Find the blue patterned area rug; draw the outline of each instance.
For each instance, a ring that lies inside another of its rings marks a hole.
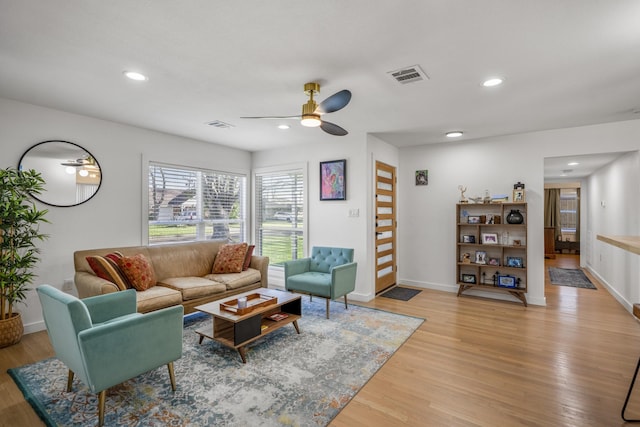
[[[207,338],[200,346],[195,330],[211,322],[210,317],[200,314],[185,317],[183,357],[174,363],[177,385],[175,394],[171,390],[166,365],[111,389],[106,393],[105,426],[326,426],[377,371],[425,320],[352,305],[346,311],[342,303],[331,302],[331,319],[325,319],[325,300],[317,298],[312,302],[303,296],[303,317],[298,322],[301,334],[296,334],[293,325],[284,327],[252,343],[247,349],[247,363],[243,364],[237,352]],[[67,369],[55,357],[8,371],[34,409],[48,426],[97,426],[97,394],[93,394],[78,380],[74,381],[73,392],[66,393]]]

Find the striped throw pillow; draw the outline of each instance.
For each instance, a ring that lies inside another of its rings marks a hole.
[[[119,290],[125,290],[131,287],[125,275],[118,265],[118,261],[124,256],[119,251],[102,256],[89,256],[85,258],[96,275],[97,276],[113,283],[117,286]]]

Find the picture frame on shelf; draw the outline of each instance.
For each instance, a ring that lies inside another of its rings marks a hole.
[[[496,266],[500,266],[500,260],[497,258],[489,258],[488,265]]]
[[[486,217],[485,224],[501,224],[501,215],[493,214],[487,214]]]
[[[497,285],[498,287],[511,288],[515,288],[516,286],[516,279],[514,276],[508,275],[498,275],[497,280]]]
[[[475,254],[475,263],[478,264],[486,264],[487,262],[487,255],[486,251],[476,251]]]
[[[461,276],[461,280],[463,283],[476,284],[476,276],[473,274],[462,274]]]
[[[506,261],[507,261],[506,265],[508,266],[506,267],[522,268],[524,267],[523,262],[523,258],[521,257],[507,257]]]
[[[346,159],[339,160],[327,161],[320,162],[320,201],[335,200],[346,200]]]
[[[498,244],[498,235],[495,233],[482,233],[481,237],[482,239],[482,244],[494,244],[492,245]]]
[[[473,215],[471,215],[467,217],[467,223],[470,224],[480,224],[481,222],[481,216]]]
[[[469,243],[474,244],[476,243],[474,235],[463,235],[462,238],[462,243]]]
[[[525,192],[524,188],[520,189],[514,189],[513,192],[513,202],[516,203],[524,203],[525,201]]]

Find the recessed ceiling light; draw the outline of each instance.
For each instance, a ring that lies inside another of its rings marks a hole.
[[[148,77],[140,73],[132,71],[124,71],[123,74],[128,78],[132,80],[139,81],[147,81]]]
[[[464,134],[463,133],[462,131],[452,131],[447,133],[446,132],[446,137],[451,138],[455,138],[460,137]]]
[[[278,128],[282,130],[285,130],[290,128],[290,126],[285,124],[281,124],[277,126],[279,127]]]
[[[492,87],[497,86],[503,83],[504,79],[499,77],[494,77],[484,81],[482,84],[485,87]]]
[[[579,163],[574,161],[575,162],[571,162],[566,165],[570,166],[574,166],[579,165]]]

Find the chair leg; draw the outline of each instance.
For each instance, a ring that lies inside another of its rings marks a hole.
[[[327,298],[326,301],[326,318],[329,319],[330,313],[330,298]]]
[[[348,309],[347,295],[345,293],[344,297],[345,309]]]
[[[101,427],[104,425],[104,417],[105,407],[106,393],[107,389],[103,390],[99,393],[99,401],[98,405],[99,419],[98,426]]]
[[[168,368],[170,379],[172,390],[173,391],[175,392],[176,390],[176,386],[174,370],[173,362],[169,362],[167,366]]]
[[[74,372],[71,370],[69,370],[68,375],[67,388],[66,392],[71,392],[72,388],[72,384],[74,377]]]
[[[635,382],[638,374],[638,372],[640,369],[640,358],[639,358],[634,374],[632,378],[626,398],[621,412],[621,416],[624,421],[629,422],[640,422],[640,419],[627,419],[625,416],[626,409],[632,392],[634,387]]]

